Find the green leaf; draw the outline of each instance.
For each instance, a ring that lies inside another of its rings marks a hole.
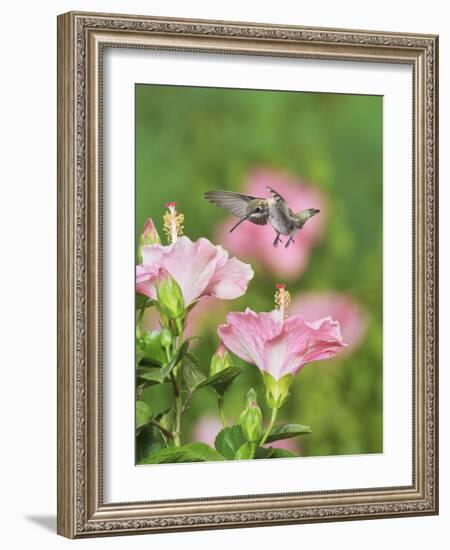
[[[171,447],[160,450],[150,456],[142,459],[139,463],[144,464],[177,463],[190,462],[217,461],[225,460],[222,456],[209,446],[203,443],[195,442],[179,447]]]
[[[257,459],[263,459],[270,458],[274,448],[257,447],[254,458]]]
[[[141,357],[140,361],[139,361],[137,366],[140,367],[147,367],[160,368],[161,366],[160,364],[154,361],[149,360],[148,358],[142,357]]]
[[[139,463],[143,459],[157,452],[166,447],[165,441],[159,429],[155,426],[150,424],[142,428],[142,429],[138,434],[136,438],[136,462]]]
[[[236,377],[240,375],[242,368],[232,366],[227,368],[208,378],[197,387],[204,387],[209,386],[213,388],[220,397],[222,397],[228,389]]]
[[[288,450],[271,447],[265,448],[267,447],[257,447],[254,458],[257,459],[265,459],[280,458],[284,458],[297,457],[298,455]]]
[[[311,428],[308,426],[296,424],[284,424],[282,425],[275,426],[267,438],[266,443],[270,443],[276,441],[290,438],[295,437],[302,435],[311,433]]]
[[[188,339],[182,344],[177,352],[168,364],[166,360],[160,363],[154,359],[152,360],[147,354],[142,360],[137,369],[137,375],[138,379],[149,382],[149,385],[159,383],[164,383],[172,371],[185,355],[187,351],[191,338]],[[147,333],[151,339],[159,338],[159,333]],[[163,366],[159,366],[161,363]],[[203,379],[205,378],[203,374]]]
[[[159,367],[138,367],[136,373],[137,371],[137,378],[141,381],[149,382],[148,386],[149,385],[159,383],[163,383],[164,380],[162,374],[162,369]]]
[[[161,336],[160,332],[156,331],[148,331],[143,333],[138,342],[139,348],[139,352],[143,353],[144,358],[148,359],[150,361],[159,365],[164,365],[167,361],[166,352],[161,343]]]
[[[183,379],[188,390],[190,392],[194,391],[206,378],[202,371],[194,364],[188,362],[183,365],[182,372]]]
[[[297,457],[299,456],[295,453],[291,451],[285,449],[269,447],[267,450],[271,451],[270,452],[269,456],[267,458],[273,459],[274,458],[290,458]]]
[[[249,442],[245,442],[244,444],[240,446],[236,453],[234,458],[237,460],[250,460],[254,458],[255,449],[254,448],[254,444],[253,444]]]
[[[177,351],[177,353],[173,356],[172,360],[161,369],[161,373],[164,379],[169,376],[172,371],[175,367],[183,358],[188,349],[190,342],[191,338],[189,338],[185,341],[184,341]]]
[[[137,400],[136,403],[136,429],[137,429],[149,423],[152,417],[152,411],[150,407],[147,403],[143,401]]]
[[[227,427],[221,430],[217,435],[214,443],[216,450],[228,460],[233,460],[239,448],[245,443],[245,439],[242,433],[241,427],[238,424],[233,426]]]
[[[185,358],[191,362],[193,364],[198,367],[199,367],[200,363],[198,358],[195,355],[190,352],[186,352],[185,354]]]

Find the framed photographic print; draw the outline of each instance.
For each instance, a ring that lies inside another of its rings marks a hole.
[[[437,327],[437,36],[71,12],[58,17],[58,533],[71,538],[92,536],[435,514],[438,510]]]

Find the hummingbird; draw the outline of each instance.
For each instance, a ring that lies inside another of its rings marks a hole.
[[[273,245],[276,248],[282,242],[280,236],[284,235],[289,237],[285,245],[286,249],[293,242],[295,234],[302,229],[307,220],[320,212],[320,209],[309,208],[298,213],[294,213],[288,206],[284,198],[275,190],[267,186],[267,189],[272,193],[272,198],[260,198],[235,192],[225,191],[209,191],[204,193],[204,197],[209,201],[217,206],[227,210],[240,219],[230,230],[230,233],[236,229],[241,223],[247,220],[258,225],[265,225],[270,222],[275,231],[276,235]]]

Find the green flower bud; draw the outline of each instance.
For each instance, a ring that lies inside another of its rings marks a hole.
[[[176,319],[182,317],[185,312],[184,299],[179,285],[166,269],[161,268],[159,271],[156,283],[157,305],[161,313],[171,319]]]
[[[282,407],[285,403],[289,395],[290,386],[293,379],[293,374],[287,374],[278,380],[274,379],[268,372],[264,371],[263,374],[263,379],[265,386],[265,395],[268,406],[273,409]]]
[[[161,242],[160,238],[152,219],[148,218],[145,223],[143,231],[139,239],[138,248],[138,263],[142,262],[142,255],[141,250],[142,246],[156,244],[160,244]]]
[[[252,388],[250,388],[246,396],[246,406],[248,407],[255,403],[257,403],[257,395],[254,389]]]
[[[242,433],[247,441],[253,443],[259,442],[262,436],[262,412],[256,401],[256,394],[253,389],[250,389],[247,395],[247,403],[246,407],[239,417],[239,424],[241,427]]]
[[[210,377],[226,369],[227,368],[232,366],[231,358],[228,352],[223,343],[220,343],[216,350],[216,351],[212,357],[210,367]]]

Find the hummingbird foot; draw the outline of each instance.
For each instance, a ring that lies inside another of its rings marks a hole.
[[[276,248],[277,248],[279,243],[283,243],[282,242],[280,238],[280,234],[278,232],[277,235],[273,243],[273,247]]]
[[[288,240],[285,245],[286,250],[287,249],[291,243],[295,243],[294,238],[293,240],[293,236],[290,236]]]

